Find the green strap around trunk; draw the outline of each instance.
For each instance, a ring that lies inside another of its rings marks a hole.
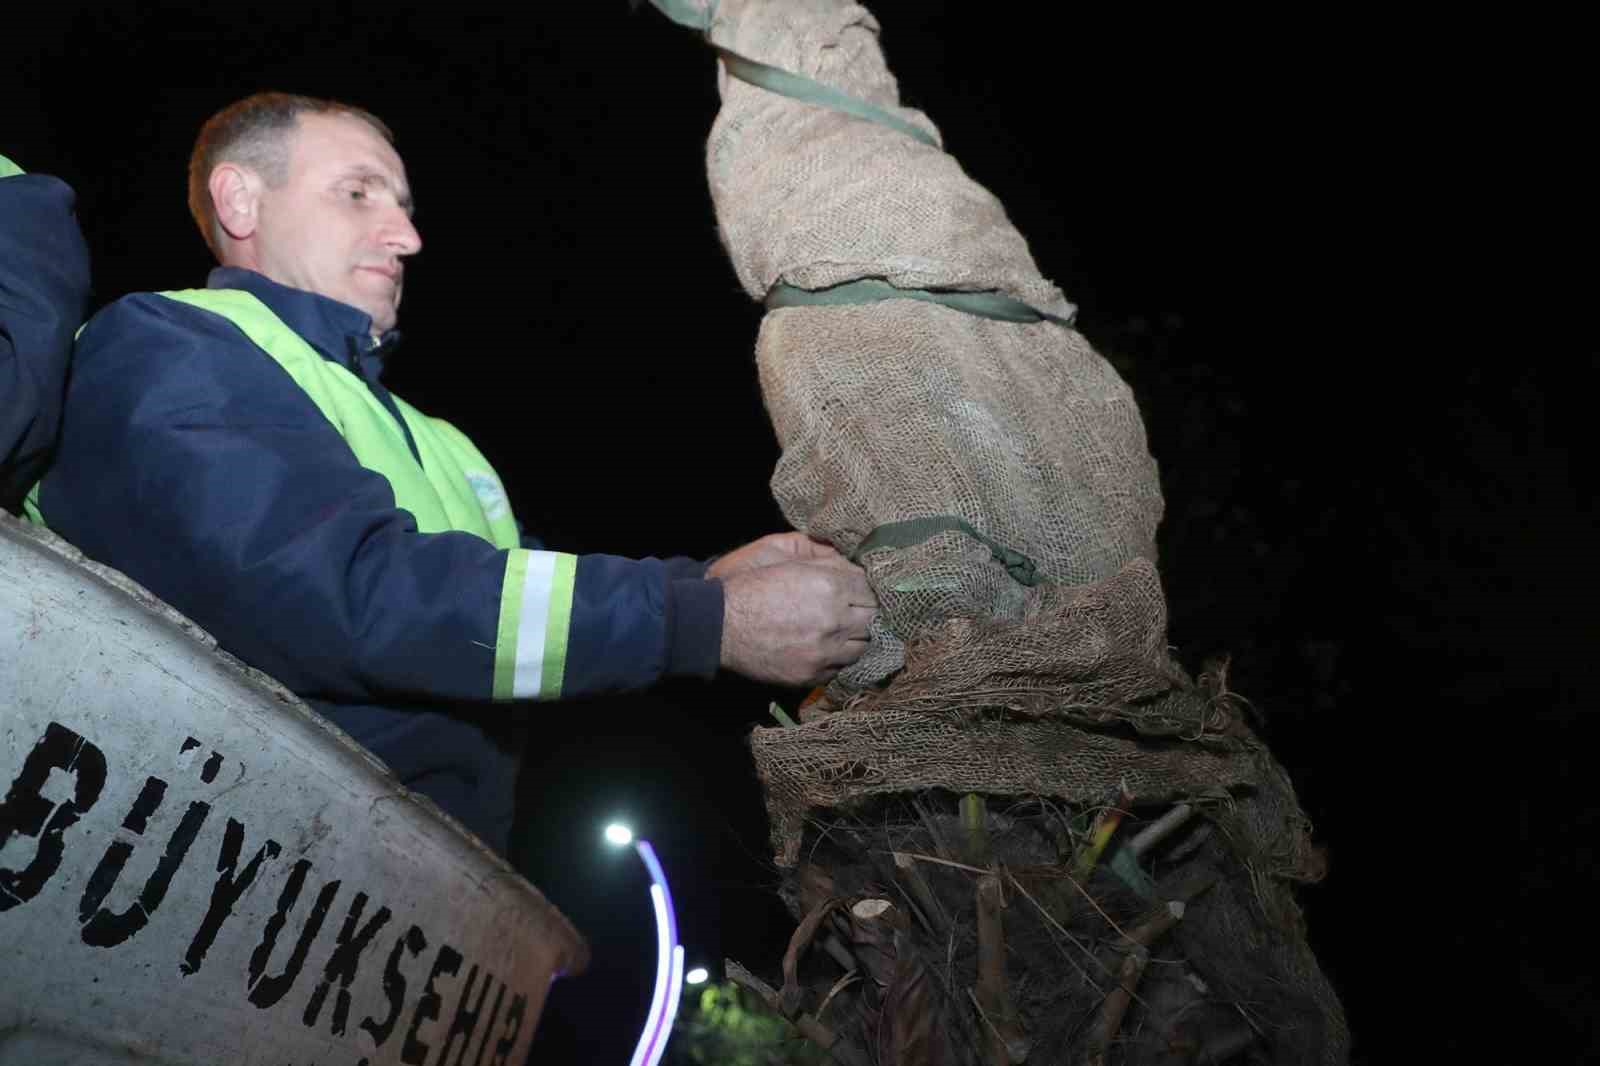
[[[672,21],[687,28],[704,31],[709,31],[715,12],[715,3],[710,3],[703,10],[687,0],[650,0],[653,6]]]
[[[920,127],[868,102],[810,78],[750,59],[713,44],[731,76],[760,88],[804,102],[826,107],[889,127],[934,148],[940,147],[933,135]]]
[[[707,33],[709,43],[722,59],[730,76],[763,89],[801,101],[826,107],[887,126],[935,148],[940,147],[932,134],[884,109],[808,77],[750,59],[709,41],[709,32],[715,16],[715,0],[701,10],[685,0],[650,0],[653,5],[675,23]]]
[[[938,515],[883,524],[872,530],[851,555],[852,561],[858,561],[870,551],[881,548],[908,548],[922,543],[939,533],[956,531],[964,533],[987,546],[995,560],[1003,564],[1011,577],[1023,586],[1033,587],[1045,582],[1035,563],[1026,556],[1002,545],[977,530],[964,520],[954,515]]]
[[[1045,320],[1069,327],[1072,320],[1041,311],[1013,298],[994,291],[974,292],[943,290],[902,289],[880,279],[867,278],[849,282],[819,290],[808,290],[780,282],[769,291],[765,303],[768,310],[801,305],[825,305],[829,306],[863,304],[893,299],[910,299],[940,304],[975,316],[1010,322],[1035,323]]]

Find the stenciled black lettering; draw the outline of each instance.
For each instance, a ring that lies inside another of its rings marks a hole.
[[[210,804],[197,801],[190,804],[178,826],[174,829],[161,856],[134,901],[119,913],[102,906],[106,897],[120,878],[135,847],[134,843],[124,840],[112,841],[89,879],[79,905],[79,919],[82,924],[81,939],[90,946],[108,948],[120,945],[142,929],[164,900],[172,879],[209,814]],[[159,808],[168,786],[166,782],[149,776],[123,823],[122,829],[142,837],[151,815]]]
[[[520,994],[513,996],[507,1017],[505,1034],[496,1044],[494,1057],[489,1066],[506,1066],[508,1058],[516,1045],[527,1004],[527,996]]]
[[[351,1002],[349,987],[356,975],[361,955],[392,915],[388,907],[381,907],[357,935],[356,929],[368,899],[366,893],[356,893],[347,918],[336,940],[336,947],[328,959],[322,980],[317,984],[307,1005],[303,1020],[306,1027],[314,1026],[333,981],[338,978],[339,984],[330,1030],[337,1036],[345,1033]]]
[[[202,768],[201,779],[204,783],[210,783],[214,781],[220,769],[224,756],[213,750]]]
[[[417,1039],[418,1031],[424,1022],[438,1017],[441,997],[435,990],[435,979],[442,974],[452,976],[456,974],[463,959],[462,955],[447,944],[442,943],[413,1013],[413,1019],[402,1048],[401,1061],[409,1066],[422,1066],[429,1052],[429,1045]]]
[[[88,880],[79,907],[79,924],[87,923],[99,907],[119,877],[134,847],[130,841],[114,841],[108,848]],[[141,836],[146,828],[148,818],[161,803],[167,787],[167,783],[151,776],[145,783],[123,823],[123,828]]]
[[[265,968],[273,952],[277,937],[287,920],[287,914],[297,900],[311,863],[303,859],[296,862],[278,902],[277,908],[265,927],[262,940],[252,954],[248,964],[249,984],[249,1001],[258,1008],[264,1009],[275,1005],[289,990],[301,971],[311,943],[319,931],[341,884],[338,880],[328,882],[319,893],[307,917],[297,941],[283,970],[277,975],[264,975]]]
[[[436,1066],[443,1066],[458,1035],[461,1037],[461,1046],[456,1059],[456,1066],[460,1066],[470,1046],[471,1037],[482,1011],[489,987],[493,982],[492,976],[485,972],[483,985],[479,990],[476,1002],[470,1010],[466,1007],[477,979],[479,968],[475,963],[470,969],[461,994],[458,999],[455,1013],[439,1056],[436,1060]]]
[[[405,996],[407,983],[399,968],[402,950],[407,950],[414,958],[427,948],[427,940],[421,929],[414,924],[396,941],[386,964],[382,985],[389,1004],[389,1013],[381,1023],[369,1016],[360,1023],[360,1028],[367,1031],[377,1047],[381,1047],[392,1033],[401,1011]]]
[[[145,783],[123,823],[123,828],[141,836],[146,829],[149,817],[158,809],[168,787],[166,782],[150,776]]]
[[[252,883],[264,858],[278,858],[281,849],[277,842],[268,839],[239,874],[235,872],[243,845],[244,827],[235,819],[229,817],[217,863],[219,876],[213,890],[209,907],[179,967],[181,973],[186,976],[196,973],[202,966],[205,956],[236,902]]]
[[[63,833],[97,802],[106,778],[106,760],[100,749],[60,723],[50,722],[25,759],[23,768],[11,784],[0,806],[0,850],[14,835],[39,839],[33,859],[21,870],[0,868],[0,913],[32,899],[59,868],[64,850]],[[53,768],[76,776],[72,797],[57,804],[40,794]]]
[[[507,987],[503,982],[498,987],[488,1022],[485,1026],[477,1055],[474,1059],[474,1066],[481,1066],[483,1056],[490,1042],[499,1014]]]

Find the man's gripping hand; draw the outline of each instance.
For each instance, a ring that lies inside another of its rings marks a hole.
[[[814,540],[799,531],[770,534],[719,557],[707,568],[706,577],[716,579],[725,579],[740,572],[798,560],[824,561],[839,560],[843,558],[829,543]]]
[[[814,550],[783,538],[804,536],[778,533],[719,559],[716,565],[731,564],[721,573],[707,572],[723,582],[725,603],[721,655],[722,666],[755,680],[803,687],[823,683],[860,657],[867,645],[867,630],[878,605],[862,570],[825,546],[816,554],[800,555]],[[738,558],[742,553],[793,552],[789,559],[740,567]]]

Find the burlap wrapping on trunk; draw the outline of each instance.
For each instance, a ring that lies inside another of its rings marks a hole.
[[[782,450],[771,488],[793,526],[852,554],[878,527],[907,520],[951,515],[1036,565],[1043,582],[1026,588],[997,560],[990,544],[953,529],[861,557],[881,606],[868,653],[829,687],[836,712],[791,728],[754,730],[751,744],[772,817],[772,841],[793,905],[805,849],[838,845],[850,817],[872,818],[897,797],[977,794],[1058,802],[1085,812],[1127,789],[1146,807],[1183,801],[1202,806],[1217,837],[1183,861],[1221,872],[1217,887],[1201,890],[1179,935],[1188,957],[1204,959],[1223,1006],[1268,1000],[1270,1062],[1335,1064],[1346,1059],[1348,1039],[1340,1006],[1307,945],[1290,884],[1321,876],[1307,822],[1285,774],[1247,724],[1224,684],[1196,685],[1170,658],[1154,542],[1163,502],[1137,407],[1128,387],[1078,332],[1056,321],[1002,322],[911,297],[843,306],[784,306],[765,315],[756,349],[761,386]],[[711,45],[848,93],[927,133],[931,144],[886,125],[748,84],[719,66],[722,103],[707,145],[708,172],[719,229],[742,286],[756,300],[786,286],[816,292],[872,278],[904,290],[999,293],[1066,320],[1073,308],[1039,270],[997,200],[962,171],[925,115],[903,106],[879,45],[877,21],[861,6],[839,0],[654,0],[678,21],[707,26],[681,13],[708,11]],[[848,885],[853,860],[867,870],[883,851],[867,845],[832,868],[840,895],[882,890],[871,877]],[[1047,1014],[1075,996],[1037,973]],[[946,1009],[967,1025],[965,998],[953,988]]]
[[[1049,582],[1078,586],[1110,579],[1135,560],[1152,560],[1162,501],[1139,413],[1129,388],[1079,333],[1058,324],[997,321],[909,298],[858,306],[782,308],[765,316],[756,349],[761,386],[783,452],[771,488],[792,525],[851,553],[879,525],[930,516],[956,515],[999,544],[1030,558]],[[743,287],[760,300],[779,282],[813,291],[868,277],[902,288],[1000,292],[1054,315],[1070,317],[1073,307],[1039,271],[997,199],[965,174],[953,157],[898,130],[780,95],[722,74],[723,103],[708,142],[708,173],[720,231]],[[949,619],[1019,618],[1026,609],[1025,593],[979,540],[951,531],[912,548],[874,550],[862,560],[881,605],[868,653],[832,686],[836,703],[893,674],[903,663],[903,647]],[[714,45],[846,91],[938,136],[927,116],[903,106],[878,44],[877,23],[862,6],[832,0],[757,3],[724,0],[709,34]],[[1064,639],[1033,643],[1038,669],[1048,672],[1055,657],[1079,654]]]

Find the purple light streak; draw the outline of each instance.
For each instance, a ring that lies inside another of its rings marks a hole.
[[[678,943],[675,913],[665,875],[652,847],[644,839],[637,839],[634,847],[650,874],[653,883],[650,890],[656,920],[658,953],[655,985],[649,1014],[629,1066],[657,1066],[664,1051],[679,1006],[684,952]]]

